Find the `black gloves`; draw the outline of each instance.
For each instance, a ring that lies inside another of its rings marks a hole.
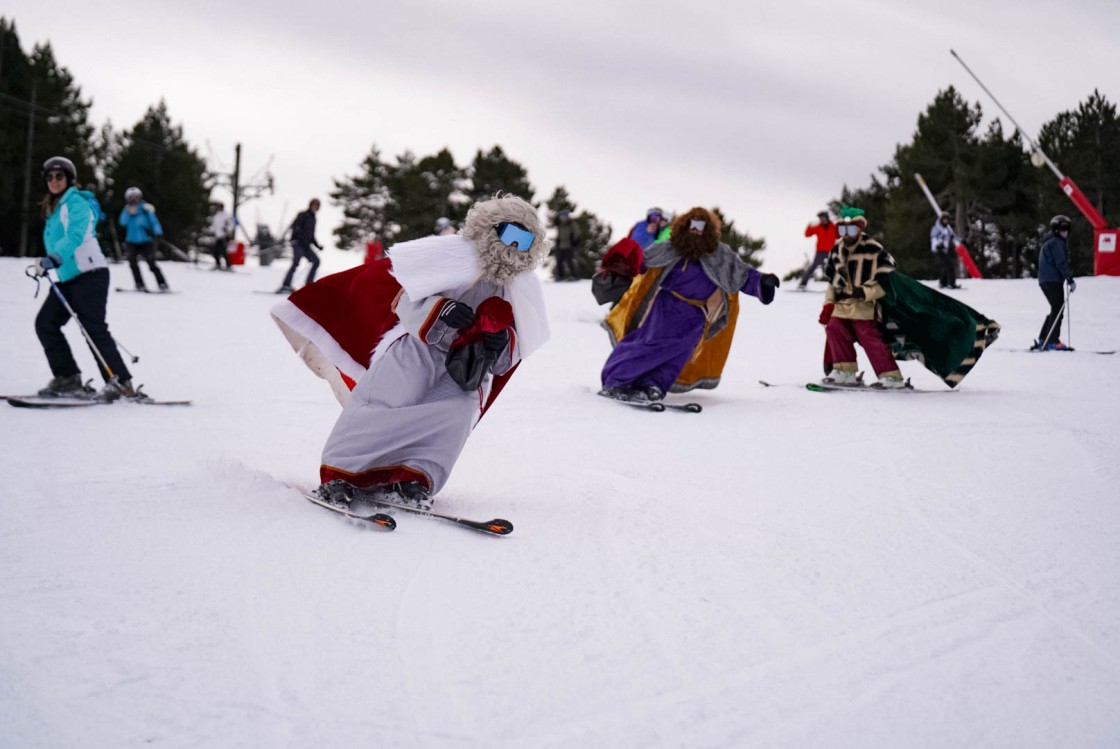
[[[439,315],[439,319],[451,328],[460,329],[469,326],[475,319],[474,311],[469,305],[459,302],[450,299],[444,306]]]
[[[483,347],[487,353],[496,357],[499,354],[504,350],[510,339],[509,329],[503,329],[497,332],[489,332],[483,333]]]
[[[775,289],[780,287],[780,279],[774,274],[763,274],[760,280],[760,298],[763,304],[768,304],[772,302],[775,295]]]

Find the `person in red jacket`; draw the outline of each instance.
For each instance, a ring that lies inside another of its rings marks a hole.
[[[808,225],[805,230],[805,237],[816,237],[816,248],[814,257],[802,275],[797,288],[802,291],[806,290],[807,285],[817,267],[821,265],[827,258],[829,252],[838,240],[838,231],[836,225],[831,222],[829,212],[823,209],[818,215],[819,222]]]

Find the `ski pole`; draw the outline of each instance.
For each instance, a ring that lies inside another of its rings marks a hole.
[[[138,363],[140,357],[131,353],[119,340],[114,337],[114,342],[119,349],[123,350],[125,354],[129,356],[131,363]]]
[[[1066,311],[1067,333],[1067,340],[1066,345],[1072,348],[1072,320],[1071,305],[1069,304],[1071,297],[1071,293],[1068,284],[1065,287],[1065,303]]]
[[[110,381],[116,382],[117,377],[112,371],[86,329],[82,324],[78,315],[72,308],[61,291],[51,277],[48,270],[41,275],[45,276],[52,290],[61,302],[68,313],[72,316],[90,348],[104,371],[108,374]],[[31,277],[37,277],[38,266],[31,266],[24,272]]]

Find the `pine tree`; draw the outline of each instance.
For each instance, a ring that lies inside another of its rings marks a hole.
[[[526,170],[518,163],[509,159],[500,146],[496,145],[486,153],[479,149],[469,169],[471,184],[468,194],[470,202],[492,198],[499,192],[512,194],[532,203],[535,190],[529,182]]]
[[[446,217],[457,223],[465,216],[467,207],[464,192],[467,180],[465,171],[456,165],[450,152],[445,148],[436,154],[418,159],[410,151],[398,157],[398,164],[388,172],[387,185],[391,197],[386,209],[386,215],[392,227],[394,241],[407,241],[432,234],[436,219]]]
[[[734,225],[734,220],[728,219],[717,206],[713,211],[719,219],[722,225],[720,241],[726,244],[745,262],[752,266],[757,267],[761,264],[761,259],[756,256],[765,250],[765,238],[753,238],[747,232],[739,232]]]
[[[882,169],[890,192],[882,227],[884,244],[904,272],[920,277],[936,276],[929,245],[929,231],[937,218],[915,180],[915,173],[921,173],[942,209],[949,212],[958,236],[966,235],[970,210],[974,209],[978,194],[975,177],[979,143],[976,132],[983,116],[979,104],[970,106],[951,85],[937,94],[934,100],[918,118],[917,129],[910,144],[897,147],[893,163]]]
[[[166,238],[172,245],[185,246],[193,242],[204,227],[207,216],[210,190],[205,161],[184,139],[182,127],[173,124],[165,103],[161,100],[159,104],[148,109],[142,118],[132,129],[116,136],[110,148],[112,160],[106,167],[106,193],[102,202],[110,220],[116,221],[125,205],[124,194],[130,186],[140,188],[144,200],[155,207]]]
[[[69,71],[58,63],[50,44],[37,44],[28,56],[22,50],[14,23],[0,17],[0,254],[42,254],[41,236],[43,220],[37,205],[46,192],[41,173],[42,162],[53,156],[65,156],[76,164],[79,186],[91,186],[96,181],[91,142],[93,128],[87,120],[91,101],[84,100]],[[28,152],[28,134],[32,137]]]
[[[389,225],[388,210],[391,200],[390,182],[392,167],[383,161],[379,150],[375,144],[360,165],[358,175],[333,180],[335,188],[330,194],[332,204],[343,209],[343,221],[333,230],[338,248],[346,250],[363,246],[367,240],[377,237],[387,245],[394,237]]]

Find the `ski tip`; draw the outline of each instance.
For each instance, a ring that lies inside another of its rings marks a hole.
[[[394,518],[388,515],[382,513],[378,513],[367,518],[371,522],[388,530],[393,530],[398,526]]]
[[[513,532],[513,526],[511,522],[501,518],[491,520],[483,524],[486,531],[498,535],[507,535]]]
[[[704,409],[701,405],[697,403],[689,403],[684,406],[684,410],[694,413],[699,413]]]
[[[766,381],[762,380],[758,380],[759,384],[763,386],[764,387],[772,387],[772,384]]]

